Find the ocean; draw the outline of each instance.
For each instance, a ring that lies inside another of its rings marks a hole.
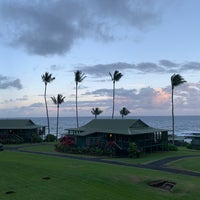
[[[175,134],[179,136],[180,135],[189,135],[193,133],[200,133],[200,116],[175,116]],[[130,119],[140,119],[144,122],[150,126],[155,128],[166,129],[170,132],[172,128],[171,116],[136,116],[138,117],[132,116],[128,116],[125,118]],[[66,133],[65,129],[70,128],[75,128],[76,126],[76,118],[74,117],[60,117],[59,120],[59,135]],[[51,134],[56,134],[56,117],[50,117],[50,130]],[[44,116],[39,118],[31,118],[34,123],[38,124],[47,126],[47,120]],[[79,117],[79,127],[87,123],[91,120],[95,118],[91,117]],[[112,118],[110,117],[104,117],[98,116],[99,119],[104,118]]]

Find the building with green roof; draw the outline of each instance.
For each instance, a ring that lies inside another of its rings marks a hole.
[[[166,150],[168,143],[168,131],[163,129],[152,128],[145,123],[139,119],[94,119],[85,125],[79,128],[73,128],[67,129],[69,134],[74,136],[76,145],[83,148],[85,147],[98,146],[105,146],[111,144],[114,149],[119,150],[127,150],[131,142],[135,142],[140,150],[145,152],[150,151]]]
[[[37,136],[45,134],[45,126],[35,124],[32,120],[28,119],[0,119],[0,142],[3,143],[13,143],[26,142],[30,142],[32,141],[34,136]]]

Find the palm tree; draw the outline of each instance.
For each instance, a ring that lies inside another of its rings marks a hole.
[[[112,116],[112,120],[114,116],[115,101],[115,82],[120,80],[123,75],[122,73],[121,73],[117,70],[115,70],[113,76],[109,71],[109,74],[113,83],[113,103]]]
[[[98,114],[99,115],[104,111],[100,110],[97,106],[96,108],[92,108],[91,114],[92,113],[95,117],[96,120]]]
[[[85,73],[81,72],[83,71],[77,70],[78,71],[74,72],[75,77],[76,89],[76,114],[77,128],[79,127],[78,114],[78,83],[82,82],[85,78],[86,78]]]
[[[123,117],[127,115],[131,112],[125,107],[123,107],[120,111],[120,113],[122,117],[123,118],[125,118]]]
[[[45,84],[44,97],[46,109],[47,120],[48,126],[48,134],[50,134],[50,127],[49,118],[48,109],[46,95],[47,88],[47,84],[52,82],[52,81],[56,78],[51,76],[53,75],[48,73],[48,72],[44,72],[46,73],[41,76],[42,78],[42,80]]]
[[[57,105],[57,119],[56,134],[56,141],[58,138],[58,130],[59,116],[59,111],[60,103],[61,105],[64,101],[65,97],[63,95],[59,94],[58,93],[57,98],[53,96],[52,98],[51,96],[51,98],[53,102],[53,103]]]
[[[186,82],[182,76],[178,74],[173,74],[171,77],[171,87],[172,91],[171,95],[172,109],[172,142],[174,145],[174,99],[173,101],[174,89],[175,87],[185,82]]]

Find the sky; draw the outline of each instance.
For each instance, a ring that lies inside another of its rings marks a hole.
[[[119,112],[124,106],[130,111],[132,116],[160,116],[171,115],[171,86],[170,77],[174,74],[180,74],[187,82],[174,88],[174,97],[175,115],[200,115],[199,105],[200,101],[200,14],[199,10],[200,0],[78,0],[1,0],[0,6],[0,118],[27,117],[46,117],[44,98],[44,83],[40,77],[46,72],[50,73],[56,79],[47,86],[47,94],[49,113],[51,117],[56,117],[56,108],[50,97],[61,94],[65,97],[65,101],[60,107],[60,116],[75,116],[75,90],[74,71],[81,70],[87,77],[79,84],[78,93],[79,116],[91,116],[91,109],[98,107],[104,112],[100,116],[112,116],[112,82],[109,74],[117,70],[124,75],[116,84],[115,116],[120,116]]]

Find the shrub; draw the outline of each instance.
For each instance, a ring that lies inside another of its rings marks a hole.
[[[75,146],[75,142],[74,137],[70,135],[67,135],[65,136],[60,139],[60,143],[64,146],[69,146],[70,147]]]
[[[170,143],[168,145],[168,151],[177,151],[178,149],[179,148],[175,145]]]
[[[128,156],[132,158],[133,157],[135,156],[138,157],[140,156],[140,151],[137,147],[136,143],[133,142],[129,144],[128,152]]]
[[[45,140],[47,142],[52,142],[56,141],[56,136],[52,134],[47,134]]]
[[[31,142],[34,143],[39,143],[43,141],[41,137],[39,135],[35,134],[33,134],[31,138]]]
[[[186,147],[189,149],[192,149],[192,144],[190,143],[188,143]]]

